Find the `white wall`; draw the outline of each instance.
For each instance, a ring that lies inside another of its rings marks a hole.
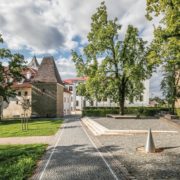
[[[63,103],[64,101],[64,115],[70,115],[71,113],[71,94],[66,92],[63,93],[64,98]]]
[[[78,84],[78,82],[77,82],[72,85],[67,85],[67,89],[69,86],[73,86],[73,89],[71,97],[72,97],[71,106],[71,110],[82,110],[84,105],[84,97],[80,96],[77,96],[76,93],[76,87]],[[149,104],[149,80],[146,80],[142,83],[144,83],[144,87],[145,87],[143,95],[143,101],[137,100],[132,103],[129,103],[127,100],[125,103],[126,106],[148,106]],[[117,103],[111,102],[110,101],[108,98],[107,101],[101,102],[103,101],[99,102],[94,101],[93,103],[93,106],[104,107],[117,107],[118,105]],[[86,103],[85,103],[87,107],[92,105],[88,102],[90,101],[86,101]],[[78,101],[78,106],[76,106],[76,102]]]

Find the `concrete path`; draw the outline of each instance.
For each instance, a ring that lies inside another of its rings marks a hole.
[[[104,180],[123,179],[127,178],[122,178],[114,172],[111,165],[109,164],[100,151],[96,146],[87,132],[83,127],[81,123],[79,118],[74,116],[74,117],[65,120],[63,125],[62,125],[60,133],[56,143],[54,146],[49,147],[49,149],[39,164],[35,174],[31,179],[35,180],[39,179],[46,180]]]
[[[44,144],[53,144],[53,142],[55,138],[55,136],[33,136],[29,137],[14,137],[0,138],[0,145],[7,144],[32,144],[40,143],[41,145],[41,143]]]

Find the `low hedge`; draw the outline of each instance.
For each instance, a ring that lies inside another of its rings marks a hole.
[[[167,112],[170,110],[167,108],[151,107],[125,107],[125,114],[141,115],[144,116],[154,116],[159,113],[163,111]],[[82,115],[85,116],[93,116],[104,117],[108,114],[119,114],[119,107],[85,107],[82,112]]]

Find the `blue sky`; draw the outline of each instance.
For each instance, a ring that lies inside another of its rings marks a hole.
[[[3,36],[5,42],[3,46],[10,48],[14,52],[22,53],[27,61],[30,61],[33,55],[36,55],[39,61],[41,61],[42,57],[49,54],[54,56],[59,71],[62,78],[63,79],[77,76],[74,65],[71,60],[71,49],[81,52],[83,47],[87,42],[86,36],[90,29],[91,17],[92,15],[100,4],[101,0],[23,0],[0,0],[0,32]],[[118,17],[119,22],[122,26],[120,34],[123,37],[127,28],[128,24],[131,24],[138,28],[141,36],[150,43],[153,37],[153,25],[158,26],[158,18],[149,23],[145,17],[146,0],[106,0],[107,10],[110,18]],[[159,88],[162,75],[159,70],[158,73],[154,73],[150,81],[150,94],[154,96],[161,94]]]

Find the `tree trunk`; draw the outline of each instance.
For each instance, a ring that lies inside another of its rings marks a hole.
[[[123,115],[124,115],[124,101],[121,100],[120,105],[120,114]]]
[[[119,86],[119,104],[120,110],[119,108],[120,112],[118,112],[122,115],[124,115],[124,111],[125,97],[125,85],[124,78],[123,76],[121,86]]]
[[[175,100],[174,98],[171,106],[172,110],[172,114],[174,115],[175,113]]]
[[[175,66],[174,64],[173,74],[174,72],[173,77],[173,95],[171,107],[172,109],[172,113],[174,116],[175,112],[175,104],[177,95],[176,86],[176,73]]]
[[[0,122],[2,120],[3,108],[3,98],[4,97],[0,96]]]

